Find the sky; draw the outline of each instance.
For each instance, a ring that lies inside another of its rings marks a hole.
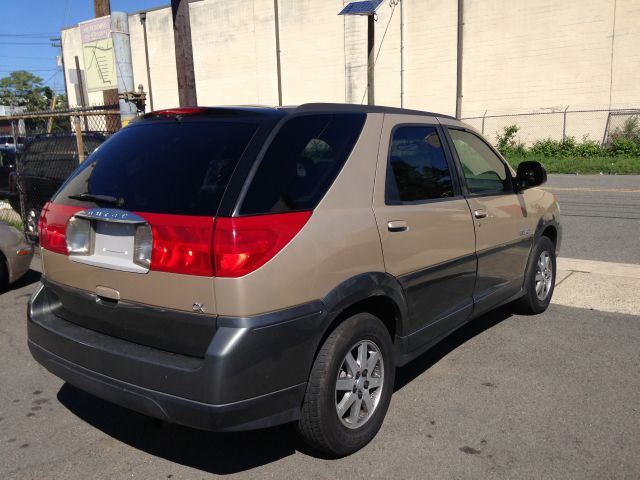
[[[60,37],[60,28],[71,26],[94,17],[93,0],[0,0],[2,15],[0,21],[0,78],[7,76],[14,70],[27,70],[43,79],[44,83],[59,93],[64,93],[64,83],[62,69],[56,66],[56,58],[60,53],[60,49],[52,47],[51,38]],[[169,4],[170,0],[111,0],[111,11],[133,12],[145,9]]]

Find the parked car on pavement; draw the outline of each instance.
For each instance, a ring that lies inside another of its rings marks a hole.
[[[0,148],[13,150],[15,152],[16,148],[15,142],[13,136],[9,135],[4,135],[0,136]]]
[[[0,221],[0,291],[4,290],[8,284],[13,283],[24,275],[29,269],[33,254],[33,247],[26,242],[24,235],[15,228],[5,223]]]
[[[20,175],[16,174],[15,167],[8,175],[6,192],[0,191],[0,196],[7,198],[16,212],[20,213],[20,203],[19,192],[22,192],[25,212],[22,216],[27,236],[33,240],[37,239],[37,222],[42,208],[79,164],[75,133],[57,133],[38,135],[28,140],[19,158],[20,166]],[[83,133],[84,148],[87,154],[91,153],[105,140],[104,136],[98,133]]]
[[[81,165],[44,208],[39,225],[44,277],[29,302],[28,341],[33,357],[57,376],[95,395],[147,415],[198,428],[220,431],[255,429],[294,421],[302,437],[315,447],[341,456],[355,451],[371,440],[382,425],[393,392],[396,367],[410,362],[453,331],[482,314],[512,301],[531,314],[545,311],[553,294],[556,256],[561,238],[559,210],[554,196],[536,187],[546,181],[546,172],[538,162],[524,162],[515,173],[493,147],[469,126],[449,116],[393,108],[314,104],[291,108],[183,108],[154,112],[116,133]]]
[[[9,187],[9,182],[10,174],[15,171],[16,157],[16,152],[11,149],[7,149],[0,147],[0,195],[4,192],[8,191]]]

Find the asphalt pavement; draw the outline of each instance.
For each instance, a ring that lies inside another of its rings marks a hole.
[[[550,175],[545,188],[556,195],[560,204],[563,229],[563,240],[561,255],[565,257],[616,262],[640,264],[640,175]]]
[[[639,220],[630,205],[640,203],[640,177],[593,177],[551,176],[547,188],[559,197],[563,214],[564,243],[559,268],[557,302],[540,316],[517,316],[504,308],[473,321],[418,360],[398,370],[396,391],[380,435],[361,451],[344,459],[328,459],[300,444],[289,426],[235,434],[215,434],[163,423],[97,399],[62,382],[39,366],[30,356],[26,344],[26,302],[38,279],[37,267],[9,291],[0,295],[0,479],[97,478],[186,479],[215,477],[296,479],[303,478],[515,478],[636,479],[640,477],[640,311],[635,302],[633,282],[640,281]],[[585,296],[585,285],[594,285],[592,303]],[[603,216],[587,214],[594,205],[604,211]],[[622,304],[631,315],[618,312]],[[631,284],[630,291],[616,287]]]

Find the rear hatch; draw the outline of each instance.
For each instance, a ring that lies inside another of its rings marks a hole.
[[[150,346],[187,355],[203,356],[215,329],[216,304],[213,279],[212,239],[216,218],[235,170],[252,156],[276,121],[261,114],[250,115],[245,112],[178,109],[159,113],[124,128],[97,149],[70,177],[43,211],[40,222],[40,230],[45,284],[56,305],[55,312],[61,318],[100,332]]]

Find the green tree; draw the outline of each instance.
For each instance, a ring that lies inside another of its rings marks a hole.
[[[28,111],[35,111],[47,109],[50,105],[51,100],[53,93],[51,89],[42,84],[43,79],[27,71],[22,70],[15,71],[6,77],[0,79],[0,104],[14,106],[26,107]]]

